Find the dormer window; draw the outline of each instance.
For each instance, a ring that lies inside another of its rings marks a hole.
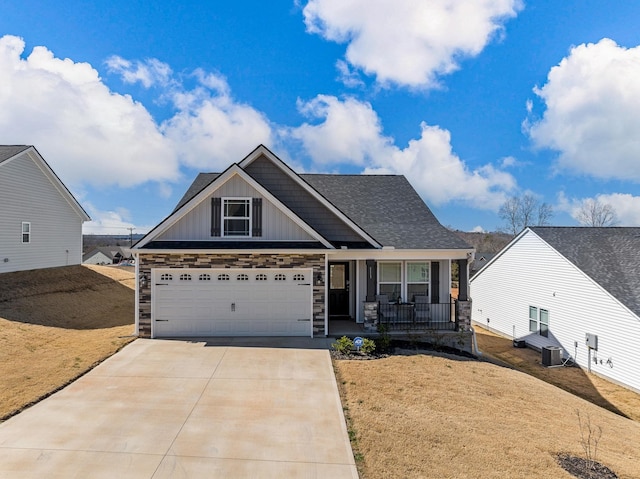
[[[251,222],[251,199],[241,198],[223,198],[223,236],[231,236],[235,237],[242,236],[246,237],[251,236],[251,232],[250,228]]]

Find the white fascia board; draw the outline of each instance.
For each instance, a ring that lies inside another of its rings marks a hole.
[[[387,250],[377,249],[337,249],[326,252],[332,261],[343,260],[364,260],[368,259],[379,260],[405,260],[418,259],[441,260],[457,260],[467,259],[474,249],[466,249],[462,250],[454,249],[450,250],[412,249],[391,249]]]
[[[520,240],[525,234],[529,233],[533,234],[541,240],[542,240],[539,236],[534,233],[528,226],[519,234],[513,239],[500,251],[488,262],[469,279],[470,284],[476,278],[492,264],[498,260],[501,256]]]
[[[245,168],[258,158],[263,155],[267,157],[279,168],[299,185],[309,193],[334,214],[351,228],[355,232],[368,242],[377,247],[383,246],[363,230],[323,196],[321,195],[305,181],[293,170],[264,146],[262,144],[238,164],[243,169]]]
[[[307,233],[326,247],[330,249],[334,248],[330,243],[309,225],[296,215],[285,205],[261,185],[258,183],[236,164],[233,164],[223,173],[219,176],[178,210],[164,220],[157,226],[144,238],[132,248],[139,250],[151,241],[166,231],[203,201],[235,175],[239,176],[262,195],[266,199],[272,203]]]
[[[92,220],[72,194],[44,159],[39,153],[34,146],[30,146],[2,162],[2,164],[6,164],[12,161],[20,158],[24,154],[35,163],[45,176],[49,180],[59,193],[67,202],[80,218],[83,222]]]

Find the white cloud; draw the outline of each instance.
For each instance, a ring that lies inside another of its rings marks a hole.
[[[54,57],[53,53],[44,47],[35,47],[28,57],[22,58],[25,46],[24,40],[14,36],[0,37],[0,144],[34,144],[62,179],[72,185],[82,184],[132,186],[148,180],[170,180],[178,174],[178,164],[170,145],[158,130],[149,112],[130,97],[112,92],[102,83],[97,71],[88,64]]]
[[[571,49],[569,55],[549,71],[546,85],[534,90],[547,106],[541,120],[526,121],[525,126],[535,144],[541,148],[549,148],[559,151],[558,168],[599,178],[640,181],[640,142],[638,134],[640,130],[640,57],[640,47],[628,48],[621,47],[611,40],[604,39],[595,44],[583,44]]]
[[[259,143],[272,144],[271,126],[265,116],[250,106],[234,101],[224,77],[198,69],[190,74],[198,83],[190,91],[177,79],[172,76],[171,68],[158,60],[132,61],[115,56],[106,61],[108,70],[119,75],[128,83],[138,82],[146,87],[157,86],[162,88],[160,95],[174,109],[174,115],[159,126],[144,106],[127,95],[118,94],[108,88],[92,65],[58,58],[46,47],[37,47],[24,59],[25,42],[20,38],[8,35],[0,38],[0,144],[34,144],[64,182],[77,189],[91,185],[101,187],[111,186],[130,187],[150,181],[161,182],[160,194],[166,194],[168,184],[179,179],[181,165],[211,170],[222,168],[244,156]]]
[[[457,70],[459,58],[477,56],[502,28],[505,21],[515,16],[522,6],[520,0],[439,0],[431,1],[397,0],[392,2],[384,0],[310,0],[303,9],[304,20],[308,32],[318,34],[331,41],[348,44],[345,58],[351,65],[377,77],[378,82],[429,88],[437,86],[437,77]]]
[[[471,232],[480,233],[484,233],[486,232],[484,228],[482,226],[478,225],[479,226],[475,226],[471,231]]]
[[[130,228],[133,228],[135,234],[144,233],[148,232],[151,228],[150,226],[136,226],[131,221],[131,215],[128,209],[124,208],[117,208],[114,210],[103,211],[98,209],[90,202],[84,200],[83,205],[92,219],[92,221],[83,224],[83,234],[125,235],[130,233]]]
[[[569,214],[577,221],[578,215],[581,208],[585,201],[594,200],[602,204],[608,204],[613,208],[617,221],[615,226],[640,226],[640,196],[634,196],[630,194],[622,193],[600,194],[593,197],[577,198],[569,197],[563,192],[558,193],[558,202],[555,208]]]
[[[158,84],[165,87],[171,81],[172,71],[169,65],[156,59],[148,59],[144,61],[130,61],[118,56],[113,55],[105,61],[109,72],[119,74],[125,83],[133,83],[140,82],[145,88],[149,88],[154,85]]]
[[[181,162],[193,168],[206,169],[216,169],[225,168],[232,162],[238,161],[255,148],[260,143],[268,145],[273,144],[273,134],[271,125],[265,115],[248,105],[235,102],[229,95],[230,90],[223,77],[198,71],[197,76],[201,85],[190,91],[176,91],[171,98],[179,112],[163,123],[161,128],[166,137],[171,140],[180,157]]]
[[[299,104],[302,111],[324,121],[314,125],[306,124],[289,130],[288,135],[302,142],[304,148],[316,163],[324,165],[346,163],[365,167],[364,172],[374,174],[404,174],[420,194],[429,202],[441,204],[453,201],[467,202],[480,209],[495,210],[505,201],[508,192],[517,187],[514,177],[490,165],[471,170],[452,150],[450,133],[437,126],[422,125],[420,138],[411,140],[406,148],[402,149],[395,146],[391,138],[383,136],[379,118],[370,105],[351,98],[341,100],[330,96],[319,96],[309,102]]]

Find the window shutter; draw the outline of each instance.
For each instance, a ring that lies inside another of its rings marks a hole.
[[[252,236],[257,237],[262,237],[262,198],[253,198],[252,203]]]
[[[211,237],[221,237],[221,198],[215,197],[211,199]]]

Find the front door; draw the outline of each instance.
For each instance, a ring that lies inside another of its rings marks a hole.
[[[330,317],[349,317],[349,262],[329,263],[329,270],[330,276],[329,281],[330,285],[329,292],[329,313]]]

